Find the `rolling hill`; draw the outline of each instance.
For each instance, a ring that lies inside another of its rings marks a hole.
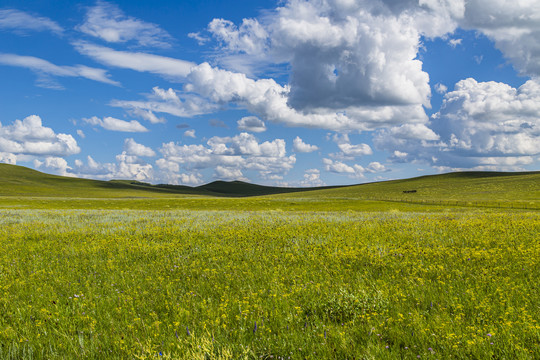
[[[217,181],[196,187],[173,185],[154,185],[141,182],[124,180],[102,181],[50,175],[21,166],[0,164],[0,196],[5,197],[103,198],[115,199],[138,198],[150,198],[222,197],[245,197],[264,196],[268,200],[306,200],[372,200],[434,203],[465,202],[511,202],[540,204],[540,172],[505,173],[501,172],[462,172],[424,176],[406,179],[362,184],[358,185],[317,188],[286,188],[265,186],[236,181],[229,182]]]

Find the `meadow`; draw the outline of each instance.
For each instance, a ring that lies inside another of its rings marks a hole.
[[[68,358],[109,359],[344,359],[489,358],[530,359],[540,357],[540,294],[537,283],[540,273],[540,214],[531,212],[453,210],[438,212],[344,212],[75,210],[1,210],[0,301],[0,359],[64,359]]]
[[[385,201],[380,196],[391,196],[393,191],[354,192],[352,187],[244,198],[213,197],[190,194],[167,194],[153,188],[151,193],[130,188],[112,198],[100,189],[104,184],[76,182],[78,196],[59,196],[60,191],[51,185],[45,192],[24,193],[33,180],[27,177],[24,187],[6,176],[16,194],[0,196],[0,359],[422,359],[540,359],[540,211],[524,208],[523,202],[537,204],[535,174],[524,174],[522,178],[493,179],[494,194],[505,187],[529,189],[515,199],[490,197],[471,184],[465,199],[454,195],[454,206],[433,191],[448,192],[452,179],[415,179],[420,198],[412,203],[397,200],[398,190],[410,188],[392,183],[383,186],[396,186],[396,197]],[[505,202],[505,207],[490,206],[490,202]]]

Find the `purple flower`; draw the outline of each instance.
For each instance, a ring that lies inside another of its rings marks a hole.
[[[487,336],[490,337],[493,335],[490,333],[488,333]]]

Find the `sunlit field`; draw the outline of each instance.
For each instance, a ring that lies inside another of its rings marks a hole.
[[[540,212],[509,210],[440,209],[426,206],[431,212],[394,210],[357,212],[206,210],[0,210],[0,359],[267,359],[529,359],[540,358],[540,242]]]

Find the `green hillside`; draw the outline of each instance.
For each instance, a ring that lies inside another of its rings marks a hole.
[[[138,181],[124,180],[101,181],[51,175],[20,166],[5,164],[0,164],[0,196],[60,197],[89,198],[118,198],[141,197],[165,197],[189,195],[228,197],[258,196],[285,193],[310,191],[323,188],[286,188],[265,186],[236,181],[229,182],[217,181],[197,187],[164,184],[154,185]]]
[[[104,181],[84,179],[51,175],[20,166],[5,164],[0,164],[0,196],[53,197],[94,198],[115,198],[138,197],[168,197],[181,194],[183,195],[190,194],[204,195],[205,192],[188,187],[168,188],[162,188],[139,182],[125,181]]]
[[[308,196],[323,199],[353,199],[376,200],[389,200],[396,201],[445,203],[456,202],[497,202],[540,203],[540,172],[503,173],[499,172],[460,172],[437,175],[431,175],[408,179],[371,183],[333,189],[318,190],[311,192]],[[285,197],[305,197],[307,194],[289,194]]]
[[[46,174],[20,166],[0,164],[0,197],[9,198],[23,198],[110,199],[166,199],[171,200],[189,197],[193,200],[205,198],[208,204],[209,199],[221,198],[256,197],[262,197],[258,200],[260,206],[281,202],[296,205],[307,201],[320,202],[375,201],[405,202],[422,204],[499,206],[540,207],[540,172],[507,173],[493,172],[464,172],[425,176],[408,179],[363,184],[350,186],[315,188],[285,188],[265,186],[236,181],[230,182],[218,181],[196,187],[172,185],[153,185],[141,182],[124,180],[101,181],[58,176]],[[249,202],[248,209],[256,198]]]

